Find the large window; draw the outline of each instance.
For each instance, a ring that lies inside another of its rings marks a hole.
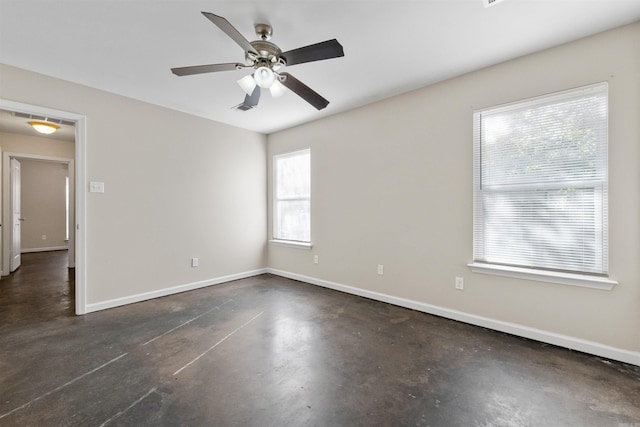
[[[480,263],[564,272],[606,276],[608,271],[607,194],[607,131],[608,113],[607,84],[603,83],[475,112],[474,115],[474,263]]]
[[[301,242],[310,242],[310,149],[274,156],[274,222],[273,235],[274,239]]]

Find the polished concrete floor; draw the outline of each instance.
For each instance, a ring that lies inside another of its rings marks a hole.
[[[14,426],[514,426],[640,426],[640,368],[608,360],[269,275],[265,275],[82,316],[72,316],[72,282],[63,253],[25,254],[22,267],[11,277],[0,279],[0,425]]]

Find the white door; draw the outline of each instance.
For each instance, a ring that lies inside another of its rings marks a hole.
[[[21,222],[24,220],[21,216],[21,176],[20,163],[17,159],[11,158],[11,191],[12,221],[11,259],[10,262],[10,272],[14,271],[20,266],[21,260]]]

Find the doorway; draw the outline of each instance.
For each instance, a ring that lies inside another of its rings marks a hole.
[[[25,155],[27,157],[62,163],[68,162],[69,168],[69,185],[73,188],[85,188],[77,184],[85,182],[86,170],[85,158],[86,142],[86,117],[79,114],[0,99],[0,109],[26,114],[30,114],[59,119],[73,122],[75,126],[75,160],[57,158],[42,156]],[[69,252],[74,254],[69,256],[69,267],[75,267],[75,315],[86,314],[86,243],[85,230],[86,200],[84,191],[74,192],[75,196],[75,209],[70,209],[69,246]],[[3,224],[10,224],[10,211],[7,209],[9,205],[10,181],[8,174],[12,157],[17,159],[24,158],[25,153],[14,153],[8,152],[3,154],[2,170],[3,182]],[[2,227],[2,270],[4,274],[10,269],[9,250],[11,233],[4,227]]]
[[[5,276],[15,271],[21,265],[21,256],[27,247],[30,252],[53,250],[68,249],[68,268],[75,268],[75,215],[73,207],[75,203],[75,185],[74,160],[70,159],[20,153],[3,152],[3,223],[12,225],[3,236],[3,257],[2,264],[10,268],[2,270]],[[49,220],[51,216],[58,216],[59,224],[66,223],[66,227],[56,226]],[[32,179],[23,180],[22,169],[32,172],[27,177],[38,175]],[[42,244],[36,244],[35,231],[45,232],[41,234]],[[30,212],[26,219],[23,210],[28,207]],[[28,203],[24,207],[23,196],[27,198]],[[44,196],[48,200],[41,200]],[[50,244],[52,237],[54,244]],[[48,234],[50,239],[47,243]]]

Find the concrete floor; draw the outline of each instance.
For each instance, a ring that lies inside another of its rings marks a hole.
[[[640,426],[640,368],[329,290],[269,275],[265,275],[78,317],[72,315],[72,286],[63,253],[25,254],[22,267],[11,277],[0,280],[0,426],[397,426]]]

